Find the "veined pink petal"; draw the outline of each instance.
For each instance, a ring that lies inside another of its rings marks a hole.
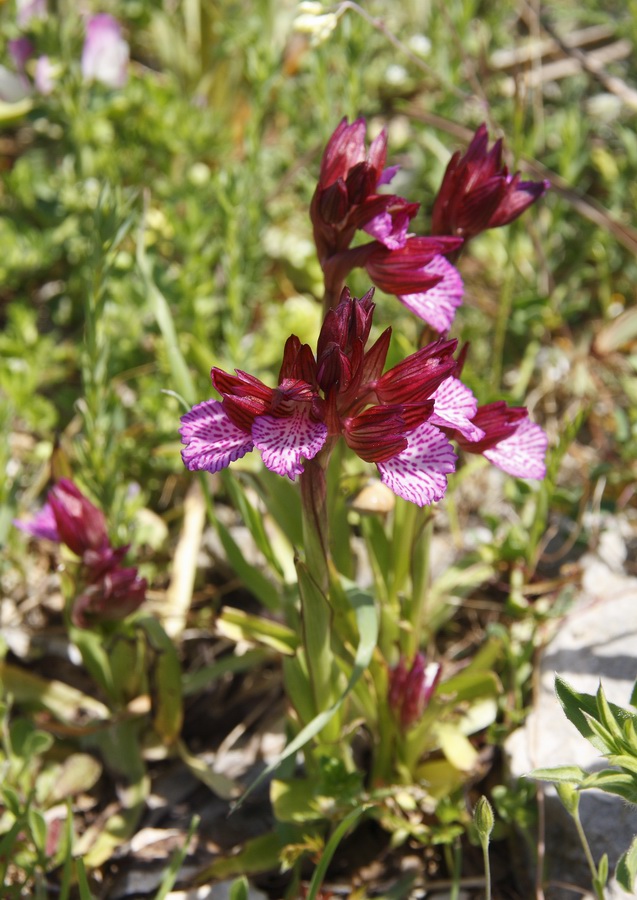
[[[451,377],[443,381],[432,396],[435,402],[434,413],[428,421],[433,424],[456,429],[469,441],[477,441],[484,437],[484,432],[471,421],[477,411],[477,401],[470,389],[463,384],[459,379]]]
[[[393,214],[388,211],[381,213],[362,226],[362,230],[377,240],[390,250],[399,249],[405,245],[410,219],[409,213],[405,210],[400,210]]]
[[[399,295],[398,299],[409,309],[425,321],[438,332],[443,333],[449,329],[453,321],[456,309],[461,303],[464,290],[462,279],[454,266],[440,254],[423,268],[424,272],[433,276],[440,276],[441,280],[433,287],[420,293],[404,295]]]
[[[260,450],[265,466],[278,474],[287,476],[292,480],[303,471],[302,458],[311,459],[320,451],[327,437],[327,427],[322,423],[314,421],[310,418],[308,404],[297,404],[291,415],[283,417],[260,416],[255,419],[252,428],[252,435],[255,447]]]
[[[215,473],[252,450],[254,445],[250,435],[235,425],[227,416],[220,401],[210,400],[197,405],[188,413],[182,417],[180,432],[183,441],[186,445],[182,451],[182,460],[189,470],[204,470]]]
[[[455,471],[456,454],[445,435],[429,423],[425,423],[406,435],[409,446],[389,461],[377,464],[383,482],[397,495],[420,506],[424,506],[441,499],[446,490],[447,482],[446,475]]]
[[[495,465],[507,473],[516,477],[523,478],[543,479],[546,473],[545,460],[545,455],[548,444],[548,439],[542,428],[528,419],[524,419],[513,434],[501,441],[494,447],[483,452],[484,456]]]

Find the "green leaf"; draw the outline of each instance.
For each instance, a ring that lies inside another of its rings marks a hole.
[[[366,542],[376,582],[383,585],[385,595],[389,584],[389,579],[391,548],[383,523],[377,515],[364,515],[361,520],[361,527]]]
[[[205,883],[211,879],[223,879],[236,876],[243,876],[267,871],[277,867],[280,854],[287,842],[285,833],[281,831],[268,833],[247,841],[239,852],[229,857],[216,860],[202,872],[198,872],[198,883]]]
[[[196,393],[193,380],[180,348],[170,306],[168,302],[155,283],[152,274],[152,267],[145,250],[144,231],[143,221],[138,234],[136,253],[137,263],[144,284],[149,305],[153,313],[165,343],[172,376],[176,390],[186,399],[191,406],[196,402]]]
[[[231,607],[223,607],[215,623],[217,632],[234,641],[245,640],[262,644],[284,655],[293,655],[299,643],[299,636],[291,629],[284,625],[272,620],[249,614]]]
[[[194,834],[200,823],[200,816],[194,815],[191,821],[190,826],[182,847],[175,851],[171,857],[170,861],[162,876],[160,887],[155,897],[155,900],[164,900],[172,890],[188,852],[189,847]]]
[[[323,819],[324,815],[321,811],[317,802],[319,797],[319,783],[317,778],[298,778],[300,779],[279,780],[275,779],[271,782],[270,791],[270,797],[277,821],[299,823]]]
[[[567,782],[556,782],[556,789],[560,799],[566,809],[572,816],[576,817],[579,806],[580,795],[576,787]]]
[[[47,752],[54,745],[54,739],[52,735],[46,732],[35,730],[30,733],[25,741],[23,755],[27,758],[31,759]]]
[[[18,793],[10,786],[7,784],[0,786],[0,795],[2,798],[4,806],[17,818],[21,815],[22,808]]]
[[[177,752],[192,774],[204,784],[215,794],[219,797],[225,800],[229,800],[237,795],[238,789],[234,782],[224,775],[216,773],[212,768],[190,752],[183,741],[179,740],[176,743]]]
[[[359,633],[359,641],[350,677],[344,692],[330,708],[320,713],[302,729],[300,733],[289,743],[279,758],[268,766],[246,791],[236,805],[243,803],[249,794],[285,760],[295,754],[322,731],[339,709],[369,665],[377,643],[378,631],[378,615],[373,597],[354,585],[348,585],[346,592],[354,611]]]
[[[635,888],[635,881],[637,877],[637,837],[635,835],[628,850],[622,854],[618,861],[615,873],[616,880],[625,891],[632,894]]]
[[[248,498],[244,488],[240,481],[232,472],[224,471],[221,474],[222,482],[231,499],[233,504],[240,514],[244,523],[250,532],[257,547],[269,564],[274,575],[282,578],[283,570],[273,551],[271,542],[266,532],[262,515],[258,508]]]
[[[311,880],[307,896],[307,900],[316,900],[317,896],[331,860],[340,842],[350,829],[366,812],[366,807],[362,806],[353,810],[349,813],[345,817],[332,834],[325,848]]]
[[[232,882],[229,888],[229,900],[249,900],[249,884],[244,875]]]
[[[455,703],[469,701],[479,698],[488,697],[497,697],[501,692],[501,684],[495,673],[488,671],[465,670],[447,680],[439,685],[438,694],[444,695],[451,694]]]
[[[608,749],[606,744],[591,727],[590,720],[585,717],[584,712],[594,719],[597,715],[597,704],[594,696],[577,692],[557,674],[555,680],[555,691],[567,717],[580,733],[602,753],[606,753]]]
[[[43,814],[37,809],[33,807],[29,807],[27,814],[27,819],[32,839],[34,844],[37,849],[39,854],[45,855],[47,832],[47,825]]]
[[[183,720],[183,708],[181,684],[181,669],[175,645],[166,633],[157,619],[146,616],[137,620],[136,624],[143,632],[148,643],[149,687],[151,695],[153,715],[153,724],[157,732],[166,744],[172,743],[179,735]]]
[[[55,781],[45,799],[47,806],[51,806],[83,792],[88,792],[96,783],[102,773],[102,767],[99,761],[91,755],[83,753],[73,753],[65,759],[59,768]]]
[[[579,766],[572,765],[570,766],[565,766],[546,768],[538,768],[528,773],[525,777],[537,780],[547,781],[553,783],[568,783],[578,785],[585,781],[589,774]]]
[[[228,673],[234,674],[244,672],[253,669],[276,658],[272,650],[265,648],[254,648],[244,653],[240,656],[230,653],[208,666],[203,667],[194,672],[184,674],[182,681],[184,696],[195,695]]]
[[[281,590],[270,581],[254,566],[246,560],[241,550],[227,527],[217,520],[215,525],[228,560],[233,569],[249,591],[269,609],[275,611],[281,608]]]
[[[70,624],[69,629],[69,637],[72,642],[79,650],[84,664],[93,679],[102,689],[108,698],[113,698],[115,693],[112,671],[109,657],[105,650],[103,638],[98,632],[87,629],[82,629]]]
[[[264,467],[257,477],[256,484],[270,514],[284,533],[293,548],[298,548],[302,543],[302,519],[300,497],[299,490],[289,480],[280,476]]]
[[[631,706],[637,708],[637,679],[633,686],[629,702]]]
[[[637,775],[637,756],[625,754],[612,754],[608,756],[608,761],[613,765],[621,767],[636,775]],[[635,783],[637,784],[637,779],[635,779]]]
[[[71,723],[75,718],[82,709],[97,719],[108,720],[111,714],[109,709],[99,701],[62,682],[46,679],[25,670],[24,668],[0,661],[0,684],[3,690],[12,695],[16,702],[22,704],[31,704],[45,708],[60,721]]]
[[[599,888],[603,890],[607,884],[609,871],[608,853],[604,853],[599,863],[598,868],[597,878],[596,880]]]
[[[605,696],[601,682],[600,681],[596,697],[599,719],[601,723],[617,742],[621,745],[623,737],[623,730],[613,713]]]
[[[567,717],[575,726],[581,734],[585,737],[601,752],[605,755],[610,749],[599,731],[604,727],[599,724],[599,714],[596,696],[577,692],[565,681],[560,676],[556,676],[555,683],[556,693]],[[628,719],[637,724],[637,714],[610,702],[608,705],[612,715],[617,721],[623,723]],[[593,722],[597,723],[597,727],[593,726]]]

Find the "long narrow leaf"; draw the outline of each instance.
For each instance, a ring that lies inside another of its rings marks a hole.
[[[352,826],[366,813],[366,807],[360,807],[353,810],[345,817],[332,834],[324,850],[319,863],[316,868],[312,878],[307,896],[307,900],[316,900],[319,891],[332,858],[340,842]]]
[[[148,301],[165,343],[174,385],[178,392],[192,405],[196,402],[196,393],[193,380],[180,348],[171,310],[168,302],[155,283],[153,278],[151,265],[145,250],[143,225],[139,232],[136,250],[137,265],[143,279],[147,294]]]
[[[374,598],[353,585],[347,592],[356,618],[359,635],[359,641],[350,677],[344,692],[330,708],[320,713],[302,729],[299,733],[287,746],[280,757],[268,766],[246,791],[234,807],[240,806],[254,789],[265,779],[285,760],[295,754],[322,731],[341,707],[352,690],[369,665],[378,640],[378,617]]]

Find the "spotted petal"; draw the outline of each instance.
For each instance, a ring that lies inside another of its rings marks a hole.
[[[197,405],[188,413],[182,417],[180,432],[183,441],[186,445],[182,451],[182,460],[189,470],[204,470],[214,473],[226,467],[232,462],[242,457],[253,449],[253,442],[249,434],[239,428],[228,418],[220,401],[209,400]]]
[[[441,499],[445,492],[447,483],[446,475],[455,471],[456,455],[445,435],[429,423],[425,423],[406,435],[409,446],[387,462],[377,464],[381,477],[381,481],[399,496],[420,506],[424,506]]]
[[[292,480],[303,471],[302,458],[311,459],[320,451],[327,437],[327,427],[322,423],[313,421],[309,414],[309,404],[297,404],[288,417],[261,416],[256,418],[252,427],[252,435],[255,447],[260,450],[266,467],[279,474],[287,476]]]
[[[452,264],[442,256],[437,255],[422,269],[424,273],[434,276],[441,276],[441,280],[434,286],[423,292],[397,296],[405,306],[439,332],[444,333],[449,329],[453,321],[456,308],[461,304],[464,290],[462,280],[458,272]]]
[[[449,377],[442,382],[432,396],[435,402],[434,412],[429,420],[430,424],[435,424],[457,430],[469,441],[476,441],[484,438],[484,432],[471,421],[477,411],[477,401],[470,389],[457,378]]]
[[[507,473],[516,477],[523,478],[543,479],[546,473],[545,460],[545,455],[548,443],[548,439],[542,428],[528,419],[524,419],[513,434],[506,438],[490,449],[484,451],[483,455],[492,463]]]

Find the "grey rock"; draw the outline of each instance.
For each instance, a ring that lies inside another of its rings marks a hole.
[[[582,594],[546,649],[541,660],[539,686],[534,708],[524,728],[512,734],[506,746],[512,778],[519,778],[535,768],[574,764],[591,771],[605,767],[605,760],[566,718],[554,692],[555,673],[559,674],[576,690],[594,695],[601,681],[607,698],[618,705],[627,706],[637,674],[637,579],[617,573],[617,554],[612,568],[596,556],[585,557]],[[583,892],[556,886],[556,882],[567,883],[591,890],[591,877],[573,822],[564,809],[552,785],[545,784],[546,852],[547,900],[573,900]],[[637,830],[637,807],[626,803],[619,797],[587,790],[581,797],[580,814],[595,861],[608,852],[611,876],[618,858],[628,847]],[[606,898],[626,898],[626,894],[611,877]]]

